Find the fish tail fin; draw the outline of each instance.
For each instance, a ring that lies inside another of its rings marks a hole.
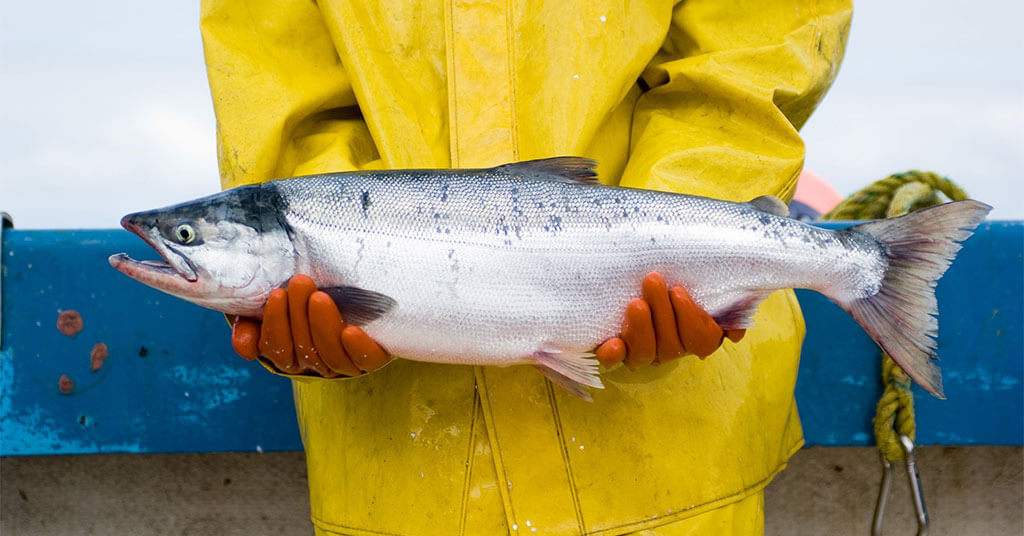
[[[911,378],[935,397],[944,398],[940,368],[936,365],[937,309],[935,286],[961,248],[961,242],[971,236],[973,229],[983,220],[992,207],[973,200],[963,200],[921,210],[894,218],[869,222],[842,230],[846,233],[866,233],[885,245],[888,263],[879,289],[874,295],[840,303],[879,345]]]

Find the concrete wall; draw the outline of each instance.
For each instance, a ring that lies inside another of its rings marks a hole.
[[[9,457],[0,459],[0,535],[49,536],[92,534],[109,535],[311,535],[304,460],[301,453],[272,453],[268,454],[114,455],[46,457]],[[931,535],[1024,535],[1024,451],[1018,447],[925,447],[919,455],[925,497],[932,520]],[[766,533],[770,535],[868,534],[880,473],[877,452],[872,448],[814,448],[802,450],[768,489],[766,503]],[[884,533],[894,535],[915,533],[913,513],[903,471],[895,478]]]

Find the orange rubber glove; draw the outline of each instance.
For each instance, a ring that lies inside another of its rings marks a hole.
[[[250,360],[263,355],[281,372],[291,374],[311,372],[322,377],[353,376],[377,370],[392,358],[359,327],[346,325],[336,305],[327,294],[318,290],[312,279],[299,273],[290,280],[287,289],[276,289],[272,291],[265,306],[263,322],[248,318],[239,318],[233,327],[232,344],[238,355]]]
[[[677,286],[669,290],[662,276],[654,271],[645,277],[642,284],[642,298],[634,300],[628,304],[620,338],[612,338],[602,344],[596,351],[597,357],[604,367],[609,368],[623,362],[632,370],[645,365],[668,362],[689,353],[694,354],[703,359],[718,349],[726,337],[736,343],[745,335],[745,330],[735,330],[723,331],[711,317],[695,303],[683,287]]]
[[[239,317],[234,326],[231,343],[238,354],[250,360],[263,355],[281,372],[288,374],[312,372],[323,377],[352,376],[377,370],[392,358],[360,328],[346,325],[333,300],[318,289],[310,277],[300,274],[291,279],[287,288],[272,291],[265,306],[263,322]],[[632,370],[645,365],[668,362],[690,352],[703,359],[716,350],[726,337],[736,342],[743,338],[744,330],[723,331],[707,313],[694,303],[684,288],[676,286],[669,291],[661,274],[651,272],[643,280],[642,297],[628,304],[620,338],[609,339],[596,350],[597,359],[607,368],[623,362]]]

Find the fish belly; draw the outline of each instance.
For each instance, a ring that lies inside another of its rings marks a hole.
[[[391,353],[408,359],[447,363],[505,365],[530,362],[533,353],[546,350],[586,352],[619,333],[626,305],[640,295],[641,280],[648,272],[661,272],[670,285],[684,285],[699,305],[717,318],[739,304],[752,309],[773,290],[798,286],[823,289],[836,276],[838,245],[818,245],[797,235],[769,240],[762,229],[746,230],[711,224],[676,226],[643,224],[611,229],[577,228],[548,237],[538,237],[497,245],[469,239],[443,239],[427,236],[389,236],[376,233],[355,233],[320,241],[324,259],[348,259],[340,264],[325,260],[316,270],[319,285],[351,285],[385,294],[398,302],[394,309],[363,328]]]

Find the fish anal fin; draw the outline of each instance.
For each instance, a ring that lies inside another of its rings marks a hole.
[[[574,182],[591,183],[598,183],[598,178],[595,170],[597,163],[593,160],[581,157],[571,156],[556,157],[505,164],[494,169],[515,175],[547,175],[554,179],[569,180]]]
[[[598,362],[594,357],[594,353],[565,351],[551,348],[545,348],[534,353],[532,357],[535,365],[551,381],[584,400],[590,401],[592,396],[587,392],[586,387],[601,389],[604,387],[599,376]]]
[[[747,204],[761,211],[782,217],[787,217],[790,212],[789,207],[782,200],[775,196],[771,195],[764,195],[750,200]]]
[[[750,294],[734,302],[727,307],[713,315],[714,319],[723,330],[750,329],[753,325],[753,316],[762,302],[769,296],[771,292],[762,291]]]
[[[349,286],[341,286],[337,287],[328,287],[318,289],[329,295],[335,303],[347,323],[358,326],[365,325],[385,314],[397,304],[395,300],[383,294],[361,288]]]

